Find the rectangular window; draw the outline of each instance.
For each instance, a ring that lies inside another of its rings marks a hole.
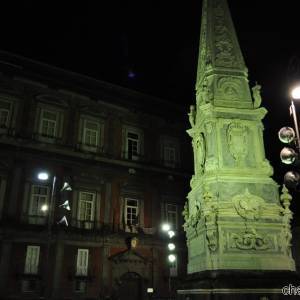
[[[27,246],[25,264],[24,273],[27,274],[37,274],[38,272],[39,259],[40,247],[38,246]]]
[[[175,138],[165,137],[163,137],[162,144],[162,157],[164,165],[168,167],[175,167],[178,160],[179,148],[178,143]]]
[[[79,202],[78,219],[80,222],[81,227],[88,229],[91,229],[93,225],[94,218],[95,202],[96,195],[95,193],[85,192],[80,192],[79,195]]]
[[[1,99],[0,104],[0,127],[8,128],[9,126],[10,117],[11,113],[11,103],[6,101],[2,101]]]
[[[46,204],[48,205],[49,192],[49,188],[47,186],[33,185],[32,184],[31,192],[29,210],[28,215],[29,213],[29,219],[31,224],[41,224],[45,222],[45,216],[47,211],[42,211],[42,206]]]
[[[57,131],[58,117],[58,113],[54,111],[44,110],[41,111],[40,130],[40,134],[44,136],[52,138],[57,136]]]
[[[138,160],[140,153],[140,143],[139,134],[131,132],[127,132],[127,154],[128,159],[133,160]]]
[[[89,250],[87,249],[78,249],[77,255],[76,272],[76,276],[87,276],[88,274],[88,268]]]
[[[164,151],[164,161],[166,166],[171,166],[171,167],[175,166],[176,160],[176,151],[175,147],[167,146],[165,144]]]
[[[178,227],[177,212],[177,205],[173,204],[166,204],[166,219],[169,224],[175,229],[179,228]]]
[[[125,208],[124,212],[125,220],[125,224],[129,226],[132,225],[137,225],[138,223],[139,205],[138,207],[139,202],[137,199],[127,198],[125,198]]]
[[[100,125],[99,123],[88,120],[84,120],[83,137],[83,143],[88,146],[92,146],[95,147],[99,146],[100,136]]]

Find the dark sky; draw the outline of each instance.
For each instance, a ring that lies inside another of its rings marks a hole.
[[[186,106],[186,108],[195,101],[194,91],[201,17],[201,0],[178,1],[174,0],[104,1],[28,1],[1,1],[0,8],[1,15],[0,20],[1,43],[0,49],[5,50],[57,66],[164,98]],[[276,1],[260,0],[229,0],[232,16],[245,60],[249,70],[249,79],[252,86],[256,80],[262,85],[263,104],[269,111],[265,121],[265,142],[267,156],[275,167],[275,179],[281,183],[284,172],[289,169],[283,167],[279,160],[279,153],[282,146],[277,138],[277,132],[283,125],[292,125],[288,110],[289,102],[288,95],[291,79],[288,75],[288,67],[293,57],[300,57],[299,9],[297,0]],[[297,60],[293,59],[292,70],[297,69]],[[135,76],[132,79],[127,76],[131,70]]]

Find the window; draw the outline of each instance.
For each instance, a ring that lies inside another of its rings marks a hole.
[[[24,273],[27,274],[36,274],[38,273],[39,257],[40,247],[38,246],[27,246],[25,264]]]
[[[45,213],[47,212],[42,211],[42,207],[43,205],[48,203],[49,193],[49,188],[45,186],[36,185],[32,185],[30,200],[29,213],[29,222],[32,224],[41,224],[45,223]]]
[[[165,145],[164,148],[164,161],[166,166],[174,166],[176,161],[176,154],[175,156],[176,151],[175,147]]]
[[[137,160],[140,152],[140,148],[139,135],[136,133],[128,132],[127,135],[127,147],[128,159],[133,160]]]
[[[99,146],[100,125],[99,123],[88,120],[84,120],[83,139],[83,143],[88,146],[92,146],[96,147]]]
[[[78,219],[80,222],[80,227],[82,227],[87,229],[91,229],[93,224],[94,219],[95,201],[95,193],[85,192],[80,192],[79,195],[79,204],[78,215]]]
[[[39,131],[41,135],[52,138],[57,137],[57,129],[58,117],[58,113],[54,111],[46,110],[42,109],[41,112],[40,126],[40,130]]]
[[[124,212],[125,220],[125,224],[128,226],[137,225],[138,223],[138,217],[139,209],[138,205],[139,203],[137,199],[127,198],[125,198],[125,208]]]
[[[167,137],[163,137],[162,140],[162,152],[161,150],[162,156],[163,164],[168,167],[175,167],[179,160],[179,148],[178,141],[174,138]]]
[[[88,266],[89,250],[87,249],[78,249],[77,255],[76,272],[76,276],[87,276],[88,274]]]
[[[0,127],[4,128],[8,128],[9,126],[11,111],[11,103],[7,101],[2,101],[1,99],[0,104]]]
[[[96,152],[103,151],[104,135],[104,121],[98,118],[92,116],[86,115],[81,115],[80,119],[78,137],[78,142],[79,142],[78,146],[81,150],[91,152]]]
[[[142,131],[138,129],[133,127],[125,126],[123,129],[123,139],[124,137],[123,144],[123,150],[125,155],[123,156],[127,159],[132,160],[139,160],[143,153],[143,135]]]
[[[179,228],[178,227],[177,212],[177,205],[173,204],[166,204],[166,219],[169,224],[175,229]]]

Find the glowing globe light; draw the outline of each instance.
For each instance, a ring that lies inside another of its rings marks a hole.
[[[175,250],[175,244],[173,243],[169,243],[168,245],[168,249],[171,251]]]
[[[41,207],[41,211],[46,212],[48,209],[48,205],[47,204],[43,204]]]
[[[166,223],[162,225],[162,230],[166,232],[168,232],[170,229],[172,227],[168,224]]]
[[[278,134],[280,141],[284,143],[288,143],[292,142],[295,138],[295,133],[293,129],[294,128],[288,127],[284,127],[279,130]]]
[[[175,236],[175,232],[171,230],[168,231],[169,238],[171,238]]]
[[[300,181],[300,177],[299,173],[298,173],[294,171],[288,171],[284,176],[284,182],[287,188],[295,188],[299,185]]]
[[[298,86],[294,88],[291,93],[293,99],[300,99],[300,86]]]
[[[176,258],[177,257],[173,254],[171,254],[169,255],[168,256],[169,263],[170,261],[171,263],[175,262]]]
[[[295,160],[297,156],[296,152],[291,148],[285,147],[281,150],[280,155],[281,161],[285,164],[292,164]]]
[[[48,180],[49,176],[48,173],[44,172],[39,172],[37,176],[39,180]]]

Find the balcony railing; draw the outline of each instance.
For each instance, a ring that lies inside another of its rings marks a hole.
[[[108,223],[102,222],[95,220],[91,221],[85,220],[79,220],[76,218],[68,220],[68,226],[63,226],[57,223],[56,221],[52,222],[51,228],[50,228],[52,232],[57,232],[61,230],[72,233],[87,234],[94,234],[103,235],[115,233],[119,233],[121,234],[126,232],[126,234],[131,233],[153,236],[160,235],[160,231],[157,227],[143,228],[138,226],[134,226],[134,230],[128,230],[129,227],[121,223]],[[47,216],[29,215],[25,214],[19,219],[8,219],[4,218],[0,223],[4,229],[4,227],[17,227],[21,226],[25,230],[48,230],[48,220]],[[185,239],[185,235],[182,229],[176,232],[176,239]]]

